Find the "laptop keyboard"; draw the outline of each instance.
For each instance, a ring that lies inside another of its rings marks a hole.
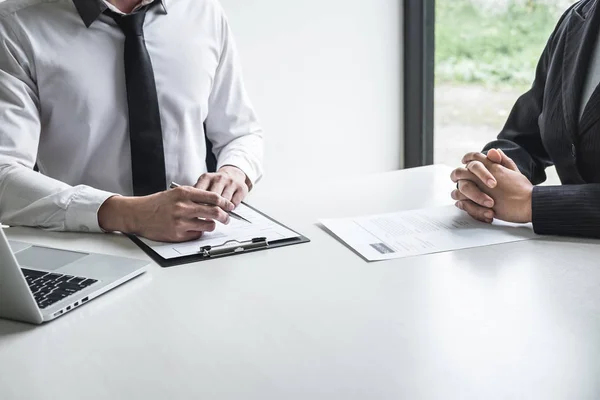
[[[40,309],[44,309],[84,289],[94,284],[97,280],[69,275],[26,269],[22,268],[22,271]]]

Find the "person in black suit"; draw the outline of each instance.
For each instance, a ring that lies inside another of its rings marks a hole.
[[[518,99],[503,129],[496,140],[488,144],[481,153],[468,153],[462,160],[463,166],[452,171],[451,179],[458,184],[452,194],[457,206],[479,220],[491,223],[495,218],[511,222],[525,223],[532,222],[535,232],[539,234],[593,237],[600,238],[600,39],[600,0],[582,0],[571,6],[562,17],[543,51],[531,89]],[[555,164],[562,186],[534,186],[546,181],[545,169]]]

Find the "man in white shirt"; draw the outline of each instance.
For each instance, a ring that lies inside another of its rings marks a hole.
[[[85,231],[121,231],[163,241],[183,241],[198,238],[203,232],[214,230],[216,220],[227,224],[229,211],[239,204],[262,175],[262,130],[244,89],[236,50],[226,18],[217,0],[9,0],[0,5],[0,219],[4,224],[33,226],[51,230]],[[217,173],[207,173],[205,137],[209,139],[217,160]],[[168,191],[168,182],[176,182],[185,186]],[[40,173],[33,171],[37,163]]]

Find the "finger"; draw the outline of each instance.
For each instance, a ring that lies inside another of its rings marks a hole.
[[[454,200],[458,201],[467,200],[471,200],[463,194],[458,190],[455,190],[451,192],[451,198]]]
[[[180,229],[184,230],[186,232],[196,233],[199,232],[211,232],[216,229],[216,225],[215,221],[211,220],[206,220],[194,218],[192,219],[186,220],[180,225]]]
[[[198,204],[190,201],[176,203],[173,212],[173,218],[177,221],[183,221],[194,220],[199,218],[212,220],[216,220],[224,224],[229,223],[230,218],[228,213],[218,206],[202,204]]]
[[[222,197],[230,201],[232,201],[237,207],[237,205],[232,199],[234,195],[238,189],[238,185],[233,183],[232,183],[228,185],[227,185],[222,192]]]
[[[248,193],[248,189],[245,186],[241,188],[236,191],[231,200],[234,204],[237,207],[245,199]]]
[[[492,149],[487,152],[487,159],[497,164],[501,164],[502,166],[503,160],[502,154],[500,154],[497,150],[493,149]]]
[[[456,183],[462,180],[477,181],[478,179],[475,175],[464,167],[459,167],[454,170],[451,174],[451,180],[455,183]]]
[[[482,162],[487,158],[486,155],[480,152],[470,152],[472,153],[468,153],[462,158],[461,162],[462,164],[466,164],[470,162],[471,161],[480,161]]]
[[[476,161],[482,163],[486,168],[490,169],[493,165],[498,164],[502,161],[501,157],[492,156],[492,158],[489,157],[489,151],[487,155],[483,153],[470,153],[463,158],[463,164],[467,164],[470,162]]]
[[[215,221],[192,219],[189,220],[180,220],[176,223],[175,230],[170,239],[173,242],[183,242],[200,239],[204,233],[213,231],[216,227]]]
[[[471,181],[459,181],[458,186],[458,191],[468,199],[479,205],[483,207],[490,208],[494,207],[494,200],[488,195],[481,191],[477,185]]]
[[[218,194],[225,198],[227,197],[223,196],[222,195],[227,185],[231,183],[231,181],[221,175],[217,175],[212,179],[211,184],[208,189],[208,191]],[[231,199],[226,199],[229,200]]]
[[[218,221],[224,224],[228,224],[230,221],[230,215],[221,208],[217,206],[201,205],[192,205],[189,212],[185,217],[187,219],[196,219],[200,218]]]
[[[468,213],[471,217],[482,222],[489,223],[493,222],[494,216],[494,212],[491,210],[480,206],[470,201],[457,201],[456,207]]]
[[[213,205],[217,206],[227,211],[232,211],[235,207],[232,202],[227,200],[218,194],[209,191],[192,188],[178,188],[183,190],[183,194],[184,198],[189,200],[195,203]]]
[[[211,182],[211,175],[209,174],[203,174],[198,180],[195,186],[195,188],[202,190],[208,190],[209,187]]]
[[[487,159],[497,164],[499,164],[506,168],[510,169],[517,172],[519,171],[518,167],[514,161],[509,157],[500,149],[490,149],[487,154]]]
[[[482,153],[470,153],[470,159],[467,163],[471,161],[478,161],[484,164],[488,170],[494,166],[489,163],[502,165],[504,167],[518,172],[519,168],[512,159],[505,154],[502,150],[498,149],[492,149],[487,152],[487,156]]]
[[[487,186],[491,188],[495,187],[497,183],[494,177],[488,169],[486,165],[479,161],[470,161],[466,166],[467,170],[471,172],[482,182]]]
[[[215,231],[216,223],[210,220],[203,220],[195,218],[190,219],[180,219],[175,222],[174,230],[175,231],[172,237],[172,241],[177,242],[183,242],[192,240],[196,240],[203,236],[203,233]]]
[[[174,234],[171,238],[163,239],[165,241],[173,243],[178,243],[196,240],[200,239],[203,235],[203,232],[199,231],[182,231]]]
[[[502,163],[500,164],[505,167],[514,171],[519,172],[519,169],[515,162],[509,157],[500,149],[496,150],[501,154],[502,158]]]

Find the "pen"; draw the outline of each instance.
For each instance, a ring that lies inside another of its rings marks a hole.
[[[226,211],[229,215],[231,217],[238,220],[246,222],[251,224],[251,221],[250,221],[238,214],[232,211]],[[174,182],[171,182],[170,187],[172,189],[176,188],[182,186]]]

